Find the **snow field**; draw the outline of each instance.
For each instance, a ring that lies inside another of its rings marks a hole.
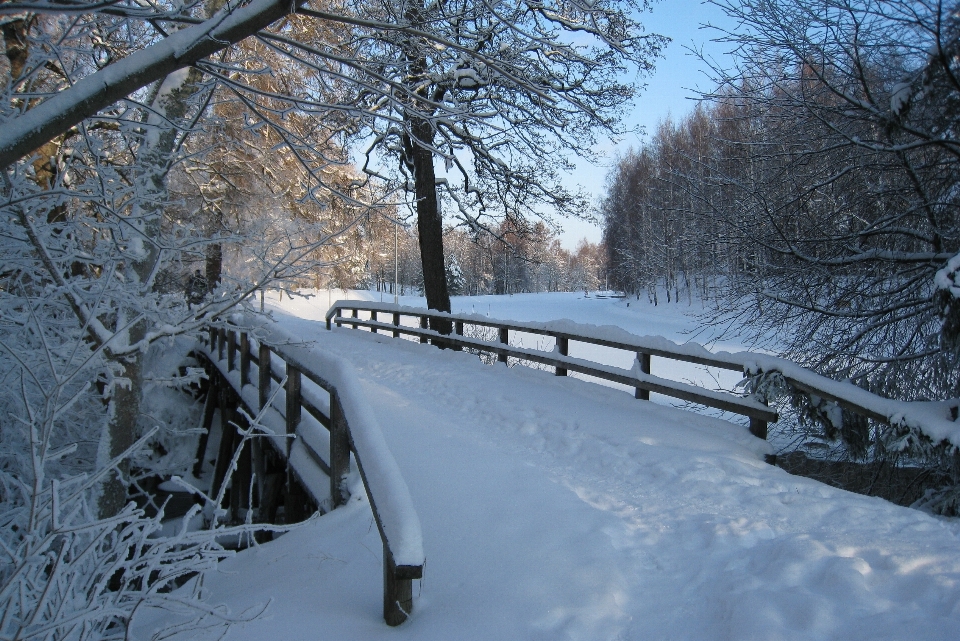
[[[270,544],[238,554],[205,578],[210,603],[226,603],[235,614],[272,598],[266,616],[230,630],[227,639],[416,639],[420,641],[527,639],[954,639],[960,626],[960,524],[795,477],[761,462],[770,445],[751,437],[743,426],[635,399],[623,392],[534,370],[481,365],[476,357],[344,328],[330,333],[311,322],[282,316],[282,328],[314,342],[316,349],[350,358],[405,480],[422,523],[426,563],[423,582],[416,586],[413,618],[396,630],[381,621],[380,539],[357,478],[349,506],[310,522]],[[569,297],[555,316],[590,322],[582,303]],[[540,321],[499,311],[490,315]]]

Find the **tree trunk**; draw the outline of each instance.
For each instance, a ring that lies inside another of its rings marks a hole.
[[[434,132],[430,122],[418,118],[410,118],[413,139],[408,138],[407,152],[415,179],[416,206],[425,296],[428,308],[446,312],[452,311],[446,279],[443,240],[442,220],[438,205],[433,154],[431,148]],[[449,334],[453,331],[451,321],[431,319],[431,328],[443,334]]]

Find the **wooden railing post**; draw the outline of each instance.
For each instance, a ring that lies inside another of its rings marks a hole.
[[[509,330],[502,326],[499,330],[499,342],[502,344],[509,345]],[[506,353],[502,354],[498,354],[498,361],[504,363],[508,362]]]
[[[352,318],[359,318],[358,309],[357,310],[356,308],[352,310]],[[358,325],[354,323],[352,326],[353,329],[357,329]]]
[[[412,579],[401,579],[396,577],[396,566],[385,541],[383,548],[384,594],[384,621],[391,626],[398,626],[404,622],[413,608]]]
[[[766,439],[768,429],[767,422],[760,419],[752,418],[751,417],[749,430],[751,434],[761,439]]]
[[[339,396],[335,390],[330,393],[330,442],[329,446],[330,458],[330,490],[332,502],[334,507],[345,505],[350,497],[346,487],[346,477],[349,473],[350,449],[350,440],[349,429]]]
[[[237,343],[235,330],[231,330],[227,331],[227,372],[231,371],[235,369],[236,361]]]
[[[221,435],[219,449],[215,465],[214,477],[211,489],[211,496],[217,496],[223,484],[227,482],[226,473],[233,451],[235,431],[232,426],[231,421],[232,410],[229,406],[229,386],[226,381],[221,379],[218,374],[217,390],[218,394],[218,408],[220,412]]]
[[[210,354],[214,353],[217,349],[217,339],[218,333],[216,328],[211,326],[209,329],[209,340]]]
[[[425,329],[428,327],[428,320],[426,316],[420,316],[420,328]],[[421,344],[426,343],[428,339],[422,335],[419,339]]]
[[[376,322],[378,319],[378,315],[376,310],[372,310],[370,313],[370,320]],[[372,334],[373,333],[378,333],[378,332],[377,328],[373,327],[371,329]]]
[[[461,321],[456,321],[454,325],[454,330],[455,334],[459,336],[463,336],[464,332],[464,323]],[[452,348],[455,351],[462,351],[463,347],[460,345],[453,345]]]
[[[224,357],[224,352],[226,340],[226,329],[222,327],[218,329],[218,335],[217,354],[218,360],[222,360]]]
[[[557,337],[557,346],[559,354],[563,356],[567,356],[569,352],[569,341],[567,337]],[[567,369],[557,366],[555,370],[555,376],[567,376]]]
[[[333,313],[330,318],[328,318],[326,322],[327,330],[331,330],[332,318],[339,315],[339,308],[335,307],[331,308]],[[339,323],[336,325],[339,327]]]
[[[301,371],[287,362],[285,391],[286,397],[285,411],[286,433],[286,457],[287,461],[286,480],[286,492],[284,502],[284,518],[286,523],[294,523],[303,520],[304,493],[301,488],[290,460],[290,455],[294,436],[301,419]]]
[[[271,395],[271,351],[269,347],[261,341],[259,345],[258,361],[259,365],[258,381],[259,401],[259,409],[263,409],[266,405]]]
[[[399,328],[400,324],[400,316],[399,312],[393,312],[393,325]],[[400,332],[397,330],[393,330],[393,337],[397,339],[400,335]]]
[[[289,458],[292,441],[291,436],[295,434],[298,426],[301,420],[301,371],[288,363],[286,365],[286,374],[287,378],[285,387],[286,401],[285,407],[286,433],[288,437],[286,440],[286,453]]]
[[[334,316],[338,319],[335,325],[339,328],[343,326],[339,319],[341,316],[342,312],[342,308],[337,307],[339,308],[336,308],[336,316]]]
[[[641,373],[650,374],[651,368],[651,357],[649,353],[637,352],[637,358],[640,364]],[[649,390],[642,389],[638,386],[635,390],[635,398],[642,400],[649,400]]]
[[[250,349],[248,332],[240,332],[240,381],[241,389],[250,383]]]

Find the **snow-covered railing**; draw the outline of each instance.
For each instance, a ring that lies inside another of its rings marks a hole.
[[[230,383],[252,417],[260,415],[262,426],[277,435],[271,439],[277,451],[286,458],[288,467],[319,504],[335,508],[346,503],[349,497],[346,481],[353,452],[383,544],[384,580],[384,619],[391,627],[402,623],[413,609],[412,580],[422,578],[424,559],[421,526],[409,490],[385,441],[377,419],[364,401],[352,366],[342,359],[293,345],[299,341],[271,327],[268,339],[263,338],[267,328],[258,328],[261,339],[258,343],[245,332],[211,327],[206,353],[210,361]],[[329,488],[324,487],[325,476],[329,478]],[[328,439],[323,438],[323,431],[329,431]]]
[[[678,344],[662,337],[634,335],[620,328],[582,325],[567,320],[546,322],[521,322],[501,320],[474,314],[453,314],[383,303],[344,300],[336,302],[326,314],[327,327],[347,325],[392,333],[395,338],[402,334],[417,336],[420,340],[459,349],[465,347],[497,354],[500,361],[505,362],[508,356],[553,366],[558,376],[566,375],[568,370],[635,387],[637,399],[649,399],[649,391],[750,417],[750,432],[761,438],[766,438],[768,422],[777,421],[777,413],[764,404],[776,400],[776,385],[763,385],[764,381],[780,376],[785,384],[779,391],[800,392],[825,410],[826,420],[837,420],[838,413],[828,409],[834,407],[877,421],[903,427],[906,434],[920,434],[934,443],[947,442],[960,447],[960,423],[956,422],[960,400],[936,402],[906,402],[880,397],[850,383],[832,380],[784,359],[751,352],[711,352],[697,343]],[[654,356],[740,372],[751,381],[753,395],[740,397],[652,376],[650,365],[650,356]],[[632,371],[612,367],[568,356],[570,341],[594,344],[636,353],[636,360]],[[554,352],[509,346],[510,331],[554,337],[556,341]],[[463,336],[465,324],[498,329],[499,343]],[[454,335],[444,335],[426,327],[431,319],[453,323]],[[417,327],[400,325],[404,318],[415,318]],[[391,322],[380,322],[380,314],[387,315]],[[366,312],[367,318],[359,318],[360,311]]]
[[[651,373],[651,355],[721,368],[743,371],[742,363],[714,355],[698,345],[679,345],[660,337],[638,337],[618,328],[588,328],[569,321],[556,321],[545,323],[506,321],[473,314],[452,314],[382,303],[344,300],[336,302],[326,314],[327,327],[347,325],[392,333],[394,337],[404,334],[419,337],[421,341],[459,349],[468,348],[495,354],[502,363],[511,357],[554,367],[556,375],[564,376],[571,371],[634,387],[636,398],[646,400],[652,392],[749,417],[751,433],[766,439],[767,423],[777,421],[777,412],[755,399],[712,390],[656,376]],[[634,368],[628,370],[570,356],[569,347],[571,341],[595,344],[636,353]],[[549,336],[556,339],[556,347],[552,352],[509,345],[510,331]],[[464,325],[497,328],[498,342],[464,336]],[[454,334],[443,335],[426,327],[431,318],[453,323]],[[403,318],[415,318],[418,326],[412,327],[400,324]],[[379,314],[391,316],[391,323],[380,322]],[[368,319],[359,318],[359,311],[367,312]]]

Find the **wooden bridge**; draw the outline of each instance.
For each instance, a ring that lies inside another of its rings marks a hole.
[[[350,499],[345,481],[353,461],[362,479],[383,545],[383,617],[390,626],[402,623],[413,609],[412,581],[422,577],[424,561],[421,526],[410,493],[383,438],[376,418],[368,411],[350,364],[341,358],[309,352],[250,317],[212,328],[202,351],[211,383],[204,415],[204,428],[211,429],[216,408],[220,410],[221,431],[213,482],[215,492],[229,482],[225,506],[235,521],[272,522],[297,522],[315,511],[329,512]],[[440,313],[422,309],[355,301],[338,301],[327,314],[327,328],[344,327],[414,339],[441,347],[495,356],[498,361],[551,367],[558,377],[574,372],[633,387],[636,399],[648,399],[651,392],[749,417],[751,434],[765,439],[768,423],[778,420],[777,412],[757,398],[710,390],[656,376],[651,371],[651,356],[738,371],[754,377],[776,371],[791,387],[838,404],[843,409],[877,421],[903,420],[903,408],[850,385],[839,385],[777,358],[750,353],[712,354],[701,348],[674,344],[664,339],[571,328],[563,323],[516,323],[472,315]],[[635,354],[634,368],[628,370],[570,356],[570,345],[577,342],[599,345]],[[553,349],[530,349],[509,344],[512,333],[542,335],[553,339]],[[429,326],[446,322],[454,331],[444,335]],[[204,436],[198,457],[198,467],[208,446]],[[265,437],[250,438],[252,423]]]

